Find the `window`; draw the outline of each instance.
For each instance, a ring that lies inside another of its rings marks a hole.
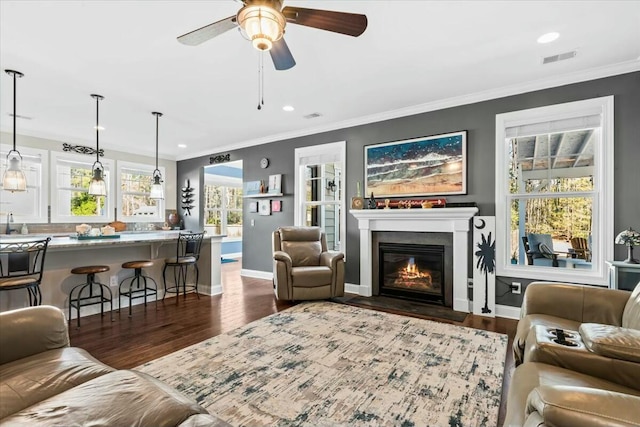
[[[502,114],[496,116],[496,174],[497,274],[504,276],[605,285],[608,281],[605,261],[613,257],[613,97],[600,98]]]
[[[343,168],[347,144],[344,141],[333,143],[295,149],[296,168],[295,185],[295,225],[310,226],[320,226],[325,232],[328,249],[345,253],[345,226],[346,222],[344,206],[343,181]]]
[[[225,234],[229,238],[242,238],[242,187],[236,187],[205,184],[204,188],[205,202],[205,226],[213,226],[217,234]]]
[[[119,161],[117,168],[119,179],[118,210],[118,219],[124,222],[162,222],[164,219],[164,201],[160,200],[150,199],[150,189],[153,182],[153,177],[154,165],[139,164]],[[165,176],[164,168],[159,168],[162,176]]]
[[[107,185],[107,197],[101,197],[88,195],[88,189],[92,176],[92,167],[95,160],[93,157],[64,153],[51,152],[52,163],[51,214],[51,222],[69,223],[92,222],[110,222],[114,217],[114,201],[115,195],[111,177],[114,169],[113,161],[101,158],[100,160],[104,167],[104,178]]]
[[[48,175],[48,151],[25,147],[17,147],[22,157],[22,165],[27,181],[27,192],[12,192],[4,191],[0,181],[0,210],[1,214],[0,222],[5,222],[11,212],[15,223],[47,223],[48,191],[45,179]],[[12,146],[3,144],[0,148],[0,176],[2,176],[6,167],[6,157]]]

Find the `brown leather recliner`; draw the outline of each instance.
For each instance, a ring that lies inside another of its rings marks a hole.
[[[273,250],[273,276],[276,298],[286,300],[308,300],[325,299],[344,295],[344,254],[336,252],[327,251],[326,239],[323,231],[318,227],[281,227],[274,231],[272,236]]]
[[[631,292],[556,283],[531,283],[526,289],[513,348],[518,365],[512,376],[507,403],[505,426],[640,426],[640,284]],[[559,339],[556,328],[565,330],[566,340]]]

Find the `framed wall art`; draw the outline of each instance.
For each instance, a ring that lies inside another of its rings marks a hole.
[[[259,215],[271,215],[271,201],[269,200],[261,200],[257,203],[259,203]]]
[[[456,132],[365,146],[365,196],[386,197],[426,196],[467,194],[467,162],[466,153],[467,131]]]

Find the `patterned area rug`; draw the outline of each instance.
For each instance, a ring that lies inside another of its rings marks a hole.
[[[137,368],[160,379],[195,399],[211,413],[235,426],[494,426],[497,422],[507,341],[506,335],[407,317],[329,302],[314,302],[301,304],[145,364]]]

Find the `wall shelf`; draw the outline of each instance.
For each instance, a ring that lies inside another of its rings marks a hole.
[[[283,195],[283,193],[259,193],[261,194],[246,195],[242,197],[245,198],[259,198],[278,197],[282,197]]]

